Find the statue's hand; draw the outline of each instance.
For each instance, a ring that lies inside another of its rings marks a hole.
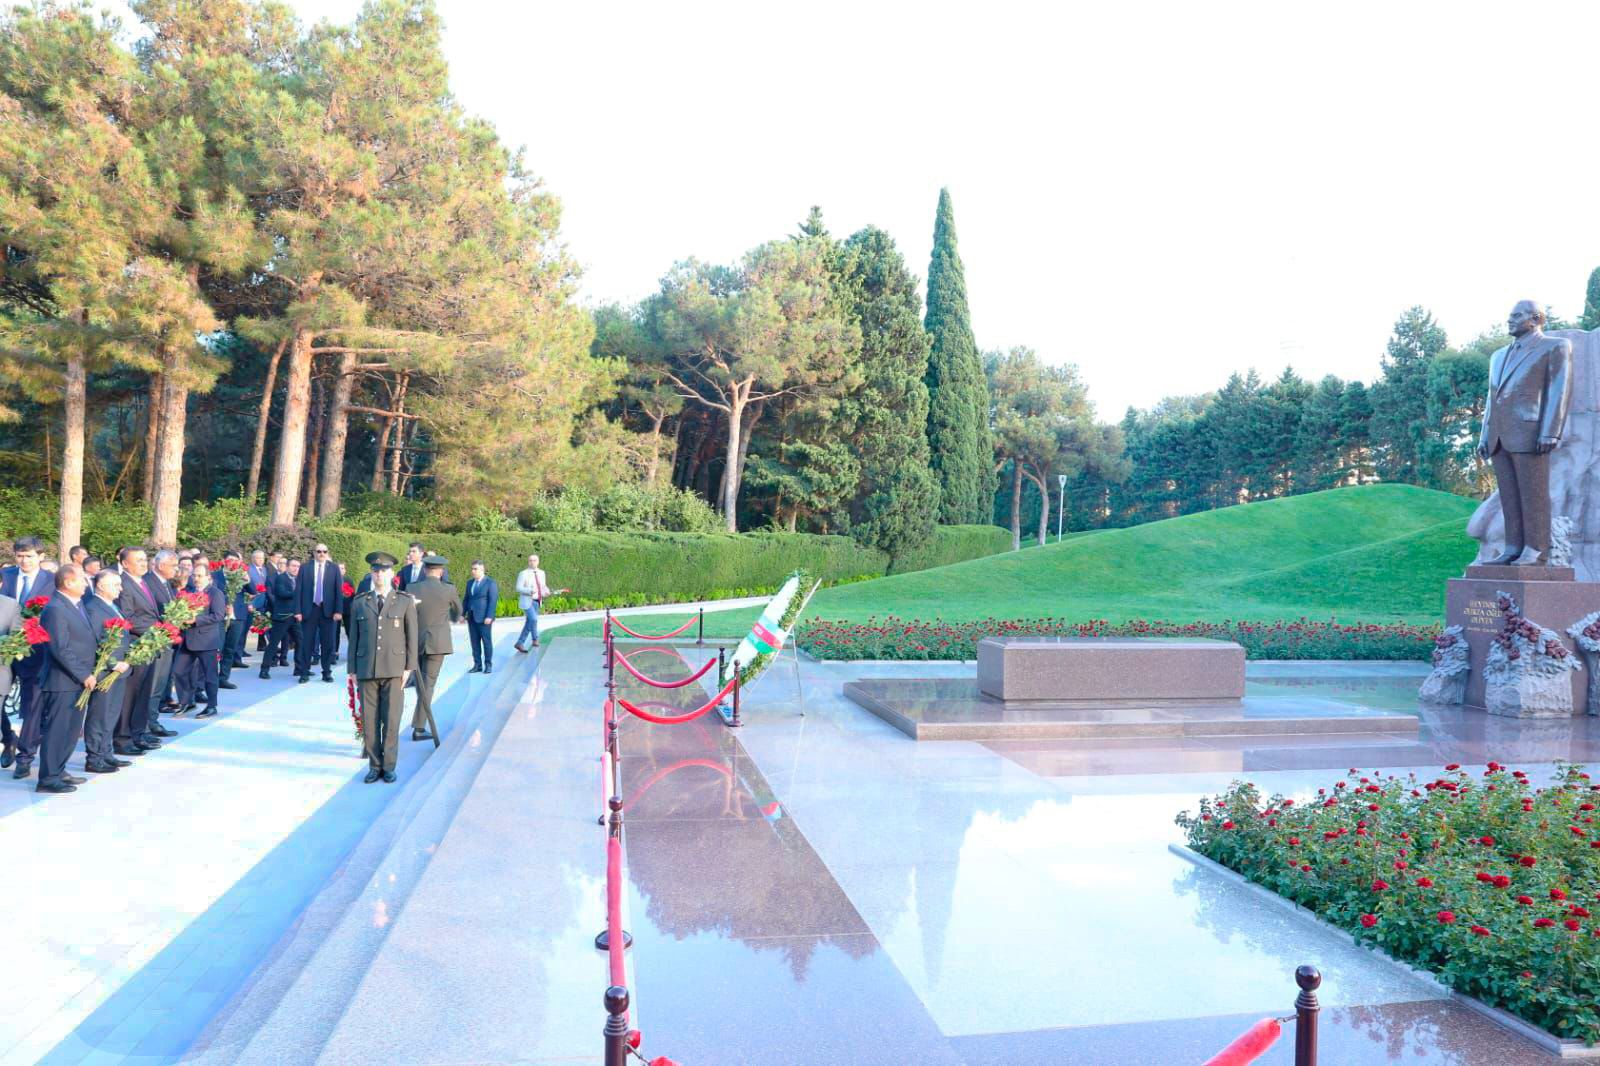
[[[1553,450],[1559,443],[1559,438],[1549,437],[1542,437],[1538,439],[1535,450],[1536,454],[1546,454]]]

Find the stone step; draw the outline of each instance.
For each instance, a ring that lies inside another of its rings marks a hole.
[[[368,964],[376,956],[469,790],[502,727],[530,683],[531,661],[507,655],[484,689],[461,675],[435,698],[444,736],[440,748],[431,752],[431,742],[410,742],[408,708],[399,793],[365,833],[338,872],[275,947],[271,957],[217,1015],[185,1060],[206,1064],[312,1062],[335,1026]],[[510,636],[500,642],[509,653]]]

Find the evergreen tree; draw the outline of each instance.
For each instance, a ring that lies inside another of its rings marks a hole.
[[[1579,328],[1586,330],[1600,329],[1600,267],[1596,267],[1591,273],[1587,282],[1584,308]]]
[[[940,521],[947,524],[991,521],[994,478],[989,420],[990,402],[970,319],[963,268],[958,251],[952,204],[948,189],[942,189],[939,198],[928,279],[928,297],[925,324],[931,343],[926,380],[929,393],[928,439],[931,452],[931,464],[941,488]]]
[[[836,283],[843,306],[860,330],[862,341],[857,364],[862,384],[844,396],[838,417],[849,426],[850,450],[859,464],[860,476],[848,500],[851,532],[859,542],[881,549],[895,559],[925,543],[933,534],[940,502],[939,489],[932,470],[926,430],[929,401],[925,377],[928,361],[928,335],[922,327],[916,281],[888,233],[870,226],[854,234],[844,243]]]
[[[1419,306],[1408,309],[1397,320],[1382,363],[1382,377],[1372,390],[1372,442],[1377,452],[1378,473],[1382,479],[1443,488],[1445,480],[1427,456],[1426,440],[1434,429],[1427,424],[1428,380],[1431,363],[1447,348],[1447,336],[1430,313]]]

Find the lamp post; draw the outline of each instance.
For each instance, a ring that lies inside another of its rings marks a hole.
[[[1063,474],[1058,474],[1058,519],[1057,542],[1060,543],[1062,536],[1062,531],[1064,516],[1064,493],[1065,485],[1068,479],[1067,475]]]

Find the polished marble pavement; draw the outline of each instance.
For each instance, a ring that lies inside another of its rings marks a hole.
[[[1294,966],[1309,962],[1323,969],[1323,1062],[1538,1063],[1549,1057],[1416,979],[1300,916],[1263,909],[1248,893],[1166,851],[1180,836],[1172,815],[1243,772],[1266,790],[1308,795],[1336,769],[1416,766],[1425,771],[1478,752],[1536,770],[1550,758],[1596,759],[1593,726],[1580,720],[1520,738],[1503,724],[1460,714],[1430,713],[1414,742],[1387,738],[1221,738],[1200,742],[914,742],[842,697],[843,681],[860,676],[927,676],[929,664],[805,664],[803,691],[780,669],[751,689],[736,738],[713,725],[659,726],[629,720],[623,730],[624,794],[630,796],[628,859],[636,983],[650,1049],[693,1063],[1013,1062],[1198,1063],[1261,1016],[1291,1013]],[[1416,668],[1361,664],[1276,665],[1251,677],[1252,694],[1284,689],[1398,710],[1419,681]],[[1261,1062],[1288,1063],[1293,1039],[1285,1039]],[[934,667],[957,677],[971,666]]]

